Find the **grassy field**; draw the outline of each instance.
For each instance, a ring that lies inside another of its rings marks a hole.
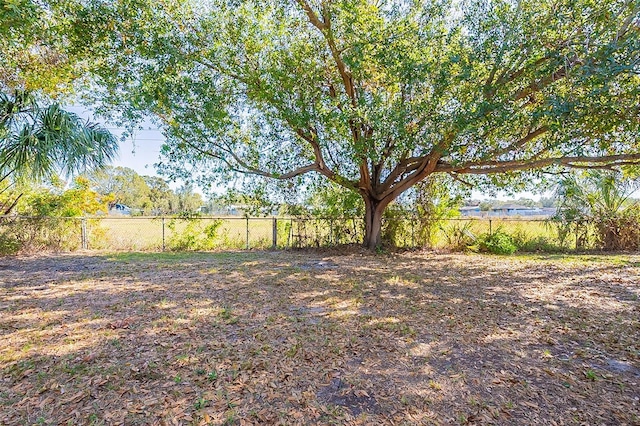
[[[422,424],[579,425],[640,425],[640,256],[494,256],[422,253],[372,255],[352,248],[350,252],[312,251],[58,255],[0,259],[0,425],[64,424],[89,425],[351,424],[418,425]]]
[[[164,245],[166,250],[204,250],[221,249],[270,248],[273,243],[273,218],[257,218],[227,217],[218,219],[200,218],[189,220],[165,218],[154,218],[140,217],[126,218],[119,217],[98,219],[91,222],[88,229],[89,247],[93,249],[160,251]],[[540,237],[557,244],[557,233],[554,227],[542,221],[494,219],[490,220],[446,220],[435,225],[433,235],[429,244],[421,233],[417,221],[403,220],[393,220],[399,229],[394,233],[394,243],[400,247],[430,246],[437,247],[457,247],[482,234],[500,230],[523,240],[530,240]],[[363,230],[357,220],[340,220],[318,219],[298,220],[278,217],[276,245],[280,247],[314,247],[350,243],[361,243]],[[572,241],[571,236],[567,242],[571,247]]]
[[[240,217],[223,218],[219,220],[206,218],[190,220],[166,218],[152,218],[143,217],[123,218],[117,218],[102,218],[93,222],[89,238],[91,248],[98,249],[123,250],[161,250],[163,245],[163,233],[166,248],[173,248],[182,249],[184,245],[189,243],[189,238],[206,238],[206,228],[215,225],[215,235],[210,248],[247,248],[247,219]],[[265,248],[271,246],[272,236],[272,218],[250,218],[249,223],[249,231],[248,240],[250,248]]]
[[[212,218],[198,218],[189,220],[168,218],[164,219],[160,218],[136,217],[132,218],[104,218],[93,221],[89,233],[90,247],[94,249],[158,251],[162,249],[164,236],[165,248],[169,250],[202,249],[220,249],[269,248],[273,246],[273,218],[250,218],[234,217]],[[279,247],[316,246],[316,241],[322,241],[321,245],[327,245],[331,243],[345,243],[358,242],[359,238],[339,239],[330,237],[332,223],[327,220],[296,221],[285,218],[279,218],[276,225],[277,229],[276,245]],[[353,221],[347,221],[349,226]]]

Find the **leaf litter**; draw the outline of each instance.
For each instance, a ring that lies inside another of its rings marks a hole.
[[[145,425],[266,424],[421,424],[568,425],[573,424],[640,425],[640,258],[633,256],[552,258],[506,257],[419,252],[373,255],[352,248],[345,253],[317,251],[110,255],[47,255],[25,258],[5,258],[0,275],[0,425],[43,424]]]

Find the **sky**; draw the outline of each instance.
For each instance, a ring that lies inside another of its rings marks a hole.
[[[131,168],[141,175],[158,176],[154,164],[158,162],[160,158],[160,150],[165,138],[160,131],[152,125],[142,130],[137,130],[134,135],[128,137],[124,140],[120,140],[125,129],[116,126],[116,125],[107,121],[94,117],[90,110],[81,106],[66,107],[69,111],[93,122],[99,123],[117,137],[119,141],[119,146],[118,155],[111,165]]]
[[[157,130],[145,130],[143,131],[137,131],[133,137],[128,137],[125,141],[120,141],[118,158],[113,162],[112,166],[121,166],[131,168],[141,175],[158,176],[154,164],[158,162],[160,158],[159,156],[161,147],[164,139],[161,133]],[[120,137],[123,129],[117,129],[107,128],[118,137]]]

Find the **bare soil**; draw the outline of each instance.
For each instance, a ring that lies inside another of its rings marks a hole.
[[[563,425],[640,425],[640,256],[506,257],[427,253],[370,254],[351,249],[349,253],[315,251],[297,252],[241,252],[186,254],[115,254],[53,255],[0,259],[0,425],[52,424],[135,425],[230,424],[359,424],[414,425],[426,424]]]

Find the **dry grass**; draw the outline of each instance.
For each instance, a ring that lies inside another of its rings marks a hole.
[[[272,244],[273,218],[250,218],[248,222],[244,217],[232,217],[210,218],[203,217],[189,220],[177,218],[164,218],[164,236],[166,250],[185,250],[194,248],[182,246],[191,238],[200,239],[205,238],[207,226],[219,221],[220,225],[216,230],[211,246],[205,249],[241,249],[247,247],[247,236],[250,248],[270,248]],[[432,241],[421,241],[417,224],[408,219],[392,220],[401,225],[394,242],[400,247],[410,247],[431,245],[439,248],[456,246],[454,235],[464,229],[466,234],[477,237],[483,234],[498,230],[528,240],[538,237],[547,239],[555,244],[559,245],[556,228],[542,221],[522,219],[468,219],[461,218],[441,221],[434,229]],[[163,219],[159,217],[116,217],[93,218],[88,224],[89,249],[112,250],[161,251],[163,241]],[[342,220],[318,219],[296,220],[280,217],[278,221],[277,243],[279,247],[311,247],[331,245],[338,243],[362,242],[362,226],[350,219]],[[571,234],[567,243],[571,247],[576,244]]]
[[[189,220],[169,218],[164,218],[164,227],[162,218],[138,217],[106,217],[94,220],[89,229],[89,245],[91,249],[122,250],[136,250],[140,251],[153,250],[158,251],[162,249],[163,231],[166,247],[170,249],[191,234],[203,238],[206,227],[216,222],[216,219],[200,218]],[[221,224],[217,230],[217,243],[220,247],[228,249],[245,248],[247,243],[247,222],[245,218],[239,217],[218,218]],[[249,223],[249,245],[253,248],[263,248],[271,246],[272,238],[272,218],[250,218]]]
[[[209,254],[109,254],[48,256],[0,259],[0,424],[381,424],[640,425],[640,257],[503,257],[417,253],[374,256],[354,249],[348,254],[333,252],[240,252]]]

